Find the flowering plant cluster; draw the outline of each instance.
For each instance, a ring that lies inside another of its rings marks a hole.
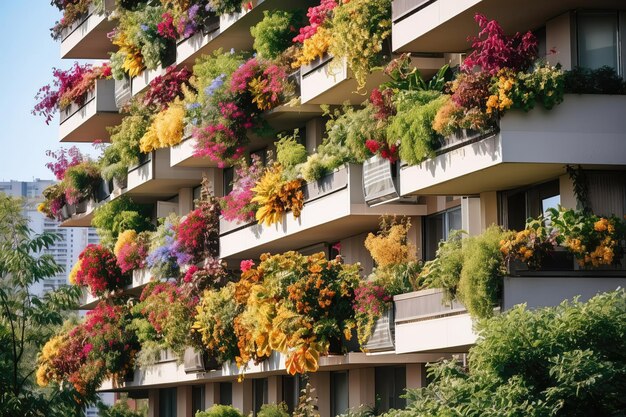
[[[359,280],[358,265],[344,265],[337,259],[328,262],[323,253],[306,256],[291,251],[280,255],[262,254],[260,263],[256,268],[251,267],[244,272],[234,291],[236,300],[241,311],[234,320],[234,324],[239,351],[237,362],[241,367],[251,359],[259,361],[269,356],[273,350],[286,354],[287,371],[291,374],[317,371],[319,356],[328,354],[331,340],[339,341],[343,337],[350,340],[353,323],[353,312],[351,306],[354,290]]]
[[[247,134],[248,129],[262,130],[265,125],[260,112],[272,109],[284,101],[293,92],[293,88],[287,80],[285,68],[256,57],[241,63],[232,73],[210,74],[211,80],[204,89],[203,94],[198,96],[200,106],[204,105],[205,112],[200,114],[201,120],[192,133],[196,141],[195,155],[209,158],[222,166],[232,163],[241,157],[249,140]],[[213,62],[208,61],[205,65],[217,64],[221,57],[215,54],[212,58]]]
[[[63,110],[72,104],[83,105],[86,99],[86,94],[94,88],[96,79],[104,79],[111,78],[111,69],[108,64],[95,67],[89,64],[85,64],[81,65],[76,62],[69,70],[53,69],[53,80],[52,84],[41,87],[34,98],[37,102],[31,114],[44,116],[47,125],[51,121],[53,116],[59,110]]]
[[[78,262],[79,266],[76,271],[75,278],[76,285],[87,286],[93,296],[105,296],[109,293],[123,288],[128,283],[129,279],[128,275],[123,274],[118,266],[115,255],[109,250],[103,246],[91,244],[87,246],[79,256]]]
[[[103,10],[103,0],[65,0],[63,1],[53,1],[59,10],[63,12],[62,18],[50,29],[52,38],[56,40],[62,39],[65,33],[65,31],[82,18],[87,15],[90,7],[93,3],[97,13],[101,13]]]
[[[304,195],[301,188],[304,182],[300,179],[287,180],[283,179],[283,169],[280,164],[276,164],[268,168],[252,190],[255,194],[251,202],[260,205],[256,212],[256,218],[259,223],[263,223],[269,226],[282,220],[283,214],[290,210],[295,218],[299,218],[304,202]]]
[[[117,264],[123,274],[129,273],[137,269],[141,269],[145,268],[148,254],[149,244],[149,233],[144,232],[138,233],[134,230],[126,230],[118,235],[118,238],[113,251],[117,259]]]
[[[178,1],[164,1],[167,11],[162,14],[161,21],[157,26],[157,31],[162,37],[174,40],[184,39],[188,38],[201,31],[204,26],[205,20],[214,15],[214,11],[208,3],[200,0],[186,1]]]
[[[546,227],[546,220],[542,215],[535,219],[529,219],[524,230],[517,232],[511,232],[507,238],[502,240],[500,249],[507,263],[514,259],[524,262],[530,267],[536,269],[540,267],[543,259],[553,250],[557,243],[557,231],[552,228]]]
[[[45,166],[53,172],[57,180],[61,181],[64,179],[67,169],[84,161],[85,158],[76,146],[73,146],[67,149],[61,148],[55,152],[51,150],[46,151],[46,156],[53,158],[54,162],[48,162]]]
[[[506,260],[515,259],[526,263],[533,268],[541,268],[541,262],[549,251],[554,250],[557,245],[561,245],[574,255],[580,267],[597,267],[615,264],[620,262],[624,251],[624,239],[626,239],[626,220],[615,217],[602,217],[579,210],[559,208],[549,208],[547,218],[540,216],[527,222],[525,229],[519,232],[511,232],[507,238],[502,240],[500,249]]]
[[[389,294],[384,286],[376,284],[371,281],[364,281],[355,290],[355,296],[353,306],[355,313],[355,319],[359,343],[364,346],[370,337],[377,319],[392,306],[393,296]]]
[[[302,48],[298,58],[294,66],[297,67],[310,62],[324,55],[328,49],[330,42],[330,34],[329,27],[332,20],[332,12],[338,5],[337,0],[321,0],[319,5],[310,7],[307,12],[309,24],[299,29],[299,34],[293,38],[293,42],[302,44]]]
[[[249,167],[243,158],[235,170],[235,177],[232,184],[232,191],[227,195],[220,199],[220,204],[222,209],[221,213],[225,220],[230,221],[236,221],[240,223],[245,223],[254,220],[258,205],[252,202],[253,194],[252,189],[262,177],[264,169],[261,159],[258,155],[251,155],[252,160]]]
[[[129,317],[126,307],[119,305],[110,305],[101,301],[93,311],[88,312],[83,322],[70,328],[66,328],[59,334],[49,340],[43,348],[38,360],[37,381],[40,386],[47,386],[51,380],[60,384],[64,382],[71,383],[78,392],[82,393],[95,392],[106,378],[111,377],[118,379],[123,377],[134,368],[135,356],[139,348],[135,334],[127,329]]]
[[[219,227],[219,205],[216,199],[212,196],[202,202],[199,207],[191,212],[183,219],[180,222],[176,228],[176,243],[179,251],[184,252],[190,255],[193,263],[197,263],[208,257],[214,257],[218,255]]]

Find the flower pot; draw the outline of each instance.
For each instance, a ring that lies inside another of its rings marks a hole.
[[[86,199],[80,201],[74,205],[75,210],[75,214],[82,214],[86,212],[87,210],[88,200]]]
[[[66,204],[62,207],[60,214],[61,220],[63,221],[69,219],[71,216],[70,209],[70,205]]]
[[[126,188],[127,184],[127,176],[122,177],[124,178],[120,178],[114,177],[113,180],[113,185],[114,189],[121,189]]]

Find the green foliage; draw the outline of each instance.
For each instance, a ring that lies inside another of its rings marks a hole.
[[[140,140],[144,135],[150,125],[150,118],[145,109],[141,109],[138,102],[134,101],[129,110],[130,114],[123,118],[121,123],[117,126],[109,128],[109,132],[111,136],[111,144],[104,151],[100,164],[102,168],[102,175],[106,180],[110,180],[114,178],[123,179],[127,174],[128,168],[135,165],[139,162],[140,151],[139,146]]]
[[[286,404],[284,402],[279,404],[263,404],[257,414],[258,417],[289,417],[289,415]]]
[[[292,135],[285,135],[279,136],[279,141],[275,143],[277,160],[283,168],[283,177],[287,180],[291,180],[296,178],[298,173],[297,168],[298,166],[306,161],[307,157],[306,147],[298,142],[299,131],[296,129]]]
[[[154,226],[151,222],[145,207],[134,203],[129,197],[123,195],[111,201],[96,209],[93,217],[92,224],[96,228],[102,244],[106,246],[113,247],[117,239],[118,234],[126,230],[134,230],[138,233],[144,231],[154,230]]]
[[[594,70],[578,67],[565,72],[565,92],[577,94],[626,94],[626,83],[616,72],[614,68],[608,66],[604,66]]]
[[[344,413],[337,416],[338,417],[374,417],[377,415],[376,411],[372,406],[368,405],[362,405],[350,408]]]
[[[237,409],[231,406],[216,404],[204,411],[198,411],[195,417],[243,417],[242,413]]]
[[[244,57],[239,53],[224,53],[222,49],[219,49],[208,55],[203,55],[197,59],[193,67],[193,72],[195,80],[193,84],[198,92],[198,102],[206,102],[205,94],[205,90],[217,77],[225,75],[224,85],[230,85],[230,77],[235,70],[244,62]]]
[[[626,408],[626,319],[626,293],[621,290],[596,296],[586,303],[576,302],[564,302],[557,307],[531,311],[520,305],[505,314],[479,321],[480,336],[476,345],[470,349],[469,369],[463,369],[451,361],[432,366],[429,371],[433,381],[428,387],[416,390],[408,390],[408,407],[404,410],[388,413],[389,417],[431,416],[435,417],[462,416],[506,417],[529,416],[581,417],[588,416],[621,416]]]
[[[208,4],[211,8],[211,9],[215,11],[217,15],[229,14],[234,13],[241,12],[242,4],[242,0],[208,0]]]
[[[250,31],[254,40],[253,48],[255,49],[260,57],[267,59],[274,59],[280,56],[282,52],[292,45],[292,40],[297,33],[298,28],[302,25],[303,19],[303,15],[301,11],[265,10],[264,17],[257,25],[251,27]]]
[[[551,109],[556,105],[562,103],[565,85],[565,80],[563,72],[559,69],[548,65],[536,66],[531,72],[521,72],[517,74],[517,82],[518,86],[514,90],[512,97],[514,107],[523,109],[525,111],[531,110],[537,102],[541,103],[544,108]]]
[[[68,168],[65,174],[65,179],[69,188],[77,192],[79,199],[87,198],[88,199],[94,196],[101,181],[100,169],[97,164],[91,161],[86,161]]]
[[[55,417],[80,415],[83,405],[76,401],[90,402],[95,399],[84,397],[71,389],[58,392],[36,388],[34,377],[37,353],[47,340],[62,323],[68,310],[76,309],[81,290],[76,287],[65,287],[41,296],[31,293],[31,288],[46,278],[55,276],[64,271],[50,255],[36,256],[50,248],[60,236],[46,233],[34,236],[21,212],[22,201],[0,193],[0,416],[15,416],[36,417],[44,415]]]
[[[440,68],[436,74],[427,82],[424,79],[418,68],[411,64],[410,54],[403,54],[389,63],[385,69],[385,74],[391,79],[384,83],[378,88],[382,89],[389,88],[396,92],[401,91],[419,91],[430,90],[442,92],[446,83],[449,79],[451,72],[447,64]]]
[[[432,128],[433,121],[438,111],[446,102],[446,98],[436,91],[409,91],[398,94],[396,99],[397,113],[391,120],[386,132],[389,143],[400,142],[400,158],[410,164],[417,164],[434,155],[435,150],[440,146],[441,138]]]
[[[99,417],[145,417],[146,413],[139,411],[135,411],[131,410],[129,406],[127,401],[123,400],[118,400],[113,406],[109,407],[103,406],[99,406]]]
[[[429,288],[439,288],[443,289],[445,294],[444,301],[449,302],[455,300],[457,295],[457,290],[462,271],[464,258],[462,248],[462,232],[458,231],[451,234],[446,241],[439,242],[435,259],[425,263],[419,277],[420,281],[420,285]]]
[[[332,37],[329,49],[329,53],[336,57],[346,58],[349,67],[353,73],[359,89],[363,89],[366,83],[366,79],[371,70],[381,63],[381,54],[385,40],[391,35],[391,0],[352,0],[334,9],[332,21]]]
[[[473,317],[490,317],[493,313],[493,308],[498,305],[501,298],[502,284],[502,278],[506,271],[500,249],[500,243],[506,233],[498,226],[492,225],[481,234],[464,239],[462,243],[462,252],[463,264],[458,285],[458,297]]]
[[[317,397],[315,397],[315,388],[311,386],[307,376],[305,376],[306,380],[306,384],[305,387],[301,389],[300,395],[298,400],[298,404],[296,408],[292,414],[292,417],[320,417],[319,413],[316,406],[317,401]]]

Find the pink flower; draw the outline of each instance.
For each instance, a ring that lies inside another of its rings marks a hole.
[[[250,260],[242,260],[240,264],[240,268],[242,272],[246,272],[254,267],[254,261]]]

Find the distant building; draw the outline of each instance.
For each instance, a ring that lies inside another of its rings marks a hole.
[[[49,232],[61,235],[61,239],[57,241],[49,248],[43,251],[43,253],[52,255],[57,263],[63,267],[64,271],[53,277],[48,278],[36,284],[32,290],[38,295],[55,289],[67,283],[67,276],[71,268],[84,248],[89,244],[97,244],[99,240],[94,228],[74,227],[60,227],[60,222],[47,218],[37,211],[37,205],[43,201],[42,191],[56,182],[52,180],[46,180],[36,179],[32,181],[12,181],[0,182],[0,191],[10,196],[24,199],[24,214],[29,220],[29,227],[37,234]]]

